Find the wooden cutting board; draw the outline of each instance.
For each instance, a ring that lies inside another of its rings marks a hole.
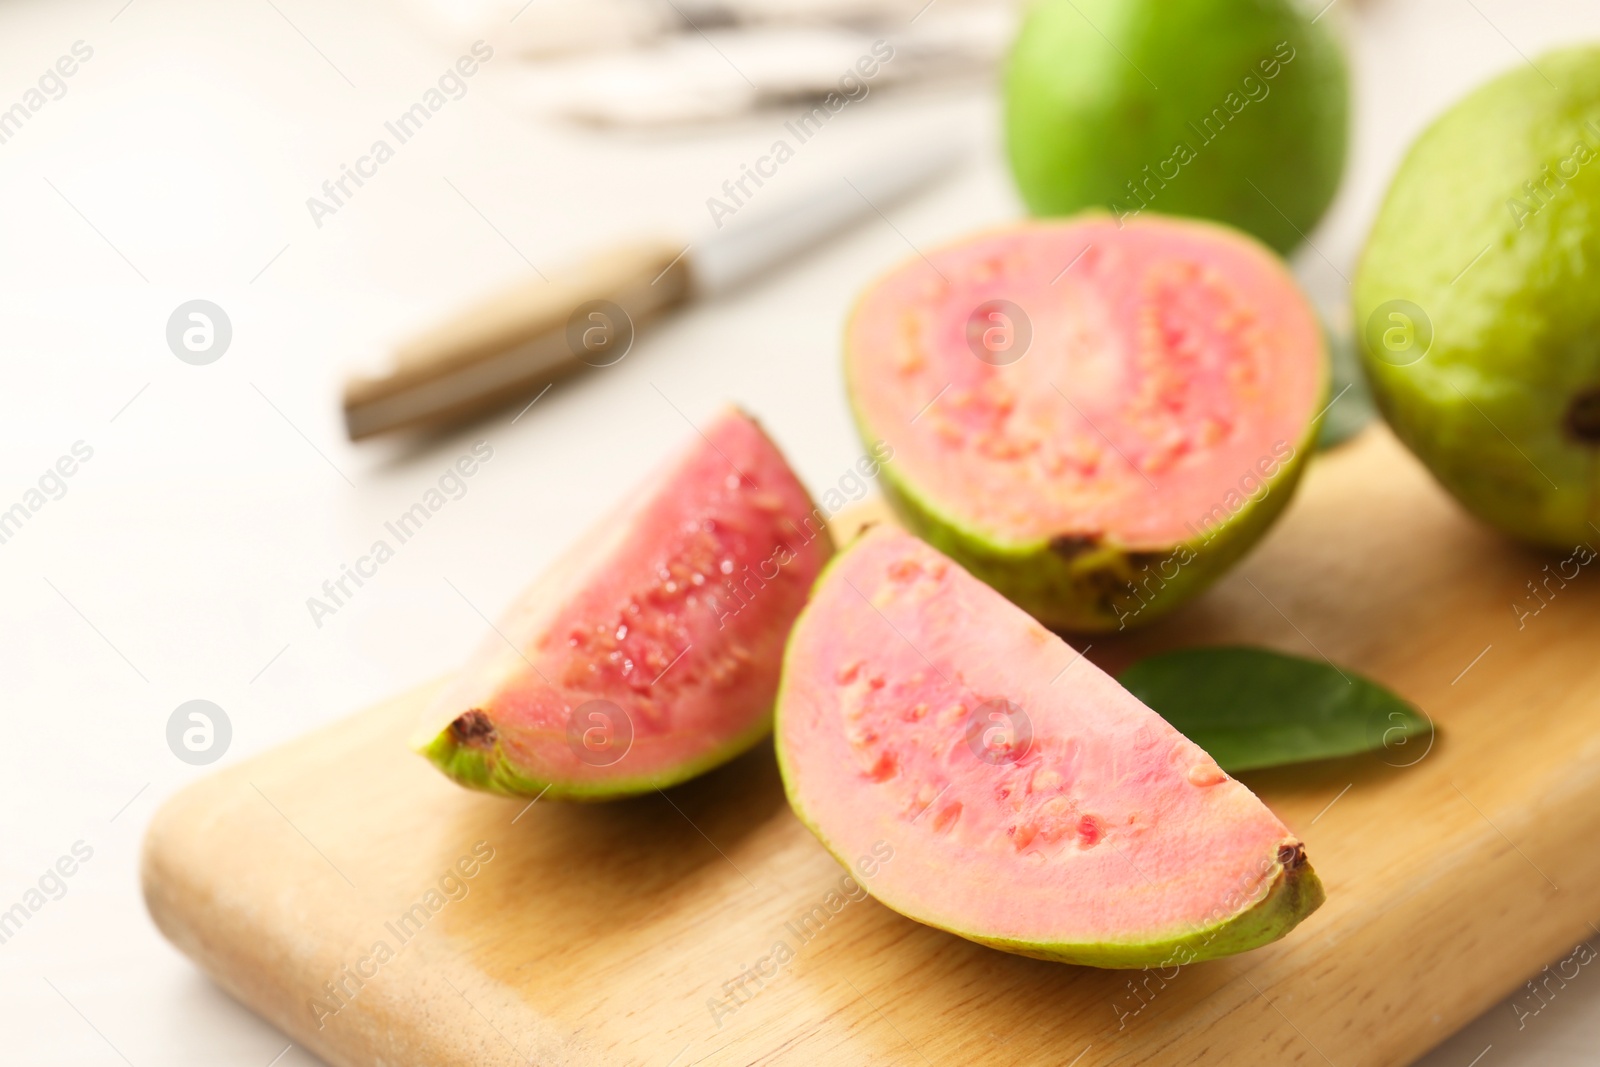
[[[1251,642],[1336,661],[1380,679],[1419,705],[1439,726],[1434,744],[1244,777],[1303,839],[1329,893],[1326,905],[1282,942],[1238,957],[1165,972],[1103,972],[1008,956],[921,926],[841,890],[844,872],[787,810],[769,745],[670,793],[596,807],[502,799],[460,790],[404,747],[426,687],[193,785],[161,809],[145,843],[144,892],[158,927],[219,983],[330,1064],[447,1067],[504,1065],[825,1065],[1406,1064],[1593,932],[1600,908],[1600,583],[1597,564],[1529,593],[1567,557],[1520,550],[1467,518],[1381,427],[1316,462],[1288,515],[1246,563],[1179,615],[1133,637],[1093,637],[1090,657],[1112,671],[1151,651],[1198,643]]]

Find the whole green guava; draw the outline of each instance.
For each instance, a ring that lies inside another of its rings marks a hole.
[[[1519,539],[1562,548],[1600,536],[1600,279],[1600,47],[1555,51],[1486,83],[1446,111],[1413,143],[1386,196],[1362,256],[1355,282],[1355,310],[1365,368],[1381,411],[1404,442],[1470,511]]]
[[[1336,193],[1344,162],[1347,137],[1348,87],[1344,58],[1337,41],[1294,0],[1040,0],[1025,18],[1005,76],[1005,125],[1010,164],[1023,199],[1034,216],[1064,215],[1097,206],[1123,220],[1146,210],[1216,219],[1246,230],[1282,253],[1294,248],[1315,225]]]

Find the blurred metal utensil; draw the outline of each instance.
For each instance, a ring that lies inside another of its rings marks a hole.
[[[721,294],[793,257],[948,170],[963,154],[957,146],[886,154],[886,161],[819,187],[774,209],[726,224],[688,243],[648,240],[629,243],[594,255],[558,279],[521,284],[465,310],[399,347],[382,371],[351,376],[344,386],[343,406],[347,431],[352,441],[399,429],[442,425],[471,418],[542,389],[556,378],[584,368],[603,366],[619,361],[633,344],[635,330],[656,316],[696,298]]]

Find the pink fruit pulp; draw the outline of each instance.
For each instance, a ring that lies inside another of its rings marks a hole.
[[[1133,549],[1161,550],[1194,539],[1224,501],[1249,495],[1303,443],[1326,386],[1317,319],[1282,262],[1263,246],[1227,228],[1190,220],[1149,217],[1122,226],[1098,214],[1066,222],[1029,224],[987,234],[906,262],[865,292],[846,330],[847,378],[864,438],[890,440],[896,452],[890,475],[929,510],[999,546],[1075,538]],[[1016,360],[998,366],[974,354],[972,344],[996,327],[994,358]],[[1009,301],[1023,312],[1000,319],[973,312],[993,300]]]
[[[1245,786],[1225,774],[1211,758],[1072,648],[937,551],[905,534],[879,529],[865,535],[830,564],[791,638],[778,712],[777,747],[791,801],[802,818],[846,864],[886,841],[895,855],[866,887],[888,906],[922,922],[1024,954],[1116,967],[1160,962],[1184,942],[1195,959],[1251,947],[1282,934],[1323,899],[1299,841]]]
[[[644,484],[619,510],[597,525],[519,599],[437,703],[418,739],[436,763],[466,785],[524,794],[549,787],[551,796],[608,796],[651,789],[685,778],[734,756],[767,733],[786,636],[833,544],[822,517],[774,444],[747,415],[728,408],[678,458]],[[588,719],[571,728],[574,714],[596,699],[619,708],[628,722]],[[585,749],[591,725],[610,735],[632,734],[626,749]]]

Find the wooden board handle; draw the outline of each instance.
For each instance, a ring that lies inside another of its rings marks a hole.
[[[495,408],[584,366],[605,366],[625,356],[640,325],[688,297],[691,273],[681,245],[652,241],[622,245],[591,257],[557,280],[523,283],[462,311],[396,349],[390,365],[378,374],[352,376],[345,384],[343,402],[347,430],[352,441],[391,430],[454,422]]]

